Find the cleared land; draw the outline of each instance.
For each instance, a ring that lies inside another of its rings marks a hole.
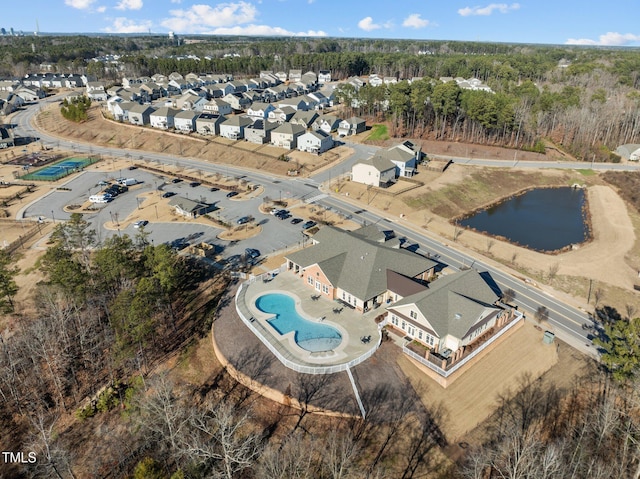
[[[445,389],[432,380],[422,371],[422,367],[404,355],[399,357],[398,364],[406,375],[426,406],[430,408],[436,405],[442,406],[447,412],[444,429],[447,436],[451,441],[459,440],[482,422],[492,413],[499,395],[517,389],[519,379],[524,375],[529,374],[535,378],[540,376],[553,367],[561,367],[571,376],[576,372],[571,368],[566,368],[566,364],[558,364],[557,344],[547,345],[542,343],[543,331],[535,328],[531,323],[526,323],[506,339],[496,346]],[[569,348],[563,344],[561,348]]]

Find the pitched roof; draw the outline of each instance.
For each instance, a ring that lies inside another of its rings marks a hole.
[[[232,116],[224,122],[223,121],[223,125],[228,126],[235,126],[244,127],[248,126],[252,124],[252,119],[246,116]]]
[[[431,283],[427,290],[406,297],[394,304],[390,309],[397,306],[414,304],[431,325],[440,338],[450,334],[458,338],[463,338],[480,317],[498,309],[494,304],[498,301],[499,297],[483,276],[474,269],[463,271],[445,276]]]
[[[302,125],[287,123],[282,124],[272,131],[275,133],[278,133],[294,135],[299,135],[304,133],[305,129]]]
[[[384,244],[369,240],[353,232],[344,231],[331,227],[324,227],[312,238],[317,242],[314,246],[286,255],[288,259],[304,268],[317,264],[334,287],[338,287],[363,300],[371,299],[387,290],[387,268],[410,277],[415,276],[435,267],[436,263],[406,250],[391,248]]]
[[[149,114],[154,112],[154,110],[151,106],[147,105],[139,104],[135,104],[137,105],[132,106],[130,110],[129,111],[130,113]]]
[[[176,196],[169,201],[169,206],[178,207],[182,210],[189,213],[193,213],[205,207],[205,205],[196,201],[179,196]]]
[[[382,172],[387,171],[391,169],[395,169],[396,168],[395,164],[388,159],[382,156],[376,155],[362,161],[357,162],[356,165],[358,164],[369,165],[376,169],[377,171]]]
[[[162,117],[175,117],[177,113],[178,114],[180,110],[177,110],[170,107],[161,107],[154,111],[156,112],[151,113],[151,116]]]

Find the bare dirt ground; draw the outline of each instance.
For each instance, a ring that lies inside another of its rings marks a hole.
[[[533,278],[542,287],[548,284],[550,291],[587,310],[593,307],[596,298],[588,290],[601,289],[600,305],[607,303],[622,312],[628,303],[640,311],[640,299],[633,288],[637,281],[637,258],[638,244],[636,212],[625,203],[616,192],[596,175],[583,175],[578,171],[556,170],[526,170],[473,167],[453,164],[442,174],[421,169],[416,177],[426,185],[398,196],[372,195],[363,185],[347,181],[335,184],[331,188],[332,193],[370,209],[374,209],[393,220],[400,221],[460,249],[482,255],[486,260],[500,265],[517,276],[525,275]],[[525,187],[540,186],[568,186],[575,183],[587,185],[593,240],[561,254],[548,254],[537,252],[469,230],[458,230],[449,220],[468,211],[485,206],[516,193]]]
[[[559,349],[570,349],[566,345],[559,343],[548,345],[542,343],[543,330],[535,328],[533,324],[526,322],[506,340],[500,343],[480,360],[476,362],[447,388],[443,388],[424,373],[421,366],[405,356],[400,356],[398,363],[428,408],[441,404],[448,413],[444,419],[445,429],[448,438],[453,441],[460,440],[481,423],[492,413],[499,395],[517,389],[519,380],[527,373],[536,378],[556,367],[567,375],[563,380],[573,376],[577,369],[567,361],[559,362]]]

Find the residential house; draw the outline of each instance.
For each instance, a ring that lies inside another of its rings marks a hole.
[[[196,130],[196,120],[199,114],[195,111],[191,110],[182,110],[175,114],[174,119],[174,126],[176,130],[184,132],[192,132]]]
[[[396,177],[411,177],[416,173],[417,165],[423,158],[423,154],[419,145],[416,145],[409,141],[405,141],[386,150],[379,151],[376,155],[381,156],[389,160],[396,165]]]
[[[158,99],[162,97],[167,96],[166,90],[160,85],[154,82],[145,82],[135,89],[136,93],[139,95],[143,102],[150,102]]]
[[[365,82],[364,80],[356,76],[352,76],[354,77],[349,77],[346,81],[346,83],[353,85],[356,91],[357,91],[363,86],[364,86]]]
[[[330,135],[321,130],[316,131],[306,132],[299,137],[297,141],[297,146],[298,150],[316,154],[320,154],[330,149],[335,145]]]
[[[352,181],[377,187],[383,187],[388,185],[394,181],[396,177],[396,165],[384,157],[374,156],[357,163],[352,166]]]
[[[43,89],[39,87],[26,85],[22,85],[12,92],[19,97],[26,103],[38,101],[40,99],[45,98],[46,95]]]
[[[309,104],[310,108],[317,109],[322,109],[330,105],[330,101],[320,90],[315,92],[307,93],[306,98],[311,100]]]
[[[242,116],[238,115],[230,118],[220,124],[220,136],[230,139],[235,140],[244,139],[244,129],[249,126],[253,123],[251,119],[246,116]]]
[[[261,102],[253,102],[247,110],[247,115],[252,118],[257,119],[266,119],[269,117],[269,113],[277,108],[273,104],[269,103]]]
[[[384,77],[383,80],[384,84],[387,85],[396,84],[398,83],[398,79],[395,77]]]
[[[215,209],[215,206],[199,202],[179,196],[174,196],[169,202],[169,206],[172,207],[177,214],[189,218],[196,218],[196,217],[207,213]]]
[[[95,82],[89,82],[86,86],[86,93],[88,97],[92,100],[97,101],[107,101],[107,94],[105,88],[105,84],[102,82],[93,81]]]
[[[290,83],[294,83],[301,80],[302,75],[302,71],[297,69],[292,69],[294,70],[290,70],[288,75],[288,79]]]
[[[234,93],[240,93],[245,92],[249,90],[248,82],[246,82],[243,80],[235,80],[230,82],[234,89]]]
[[[352,117],[345,120],[340,121],[338,128],[338,132],[339,136],[346,136],[355,135],[362,132],[366,131],[366,124],[365,120],[358,117]]]
[[[0,91],[0,98],[3,102],[3,114],[9,114],[23,106],[25,103],[24,99],[16,94],[15,92],[9,91]]]
[[[340,124],[340,119],[333,115],[322,115],[317,118],[313,124],[312,127],[313,130],[321,130],[329,134],[332,132],[337,130]]]
[[[304,126],[305,129],[309,129],[317,118],[319,116],[317,112],[312,110],[308,111],[298,110],[289,121],[293,124],[298,124]]]
[[[217,114],[206,113],[202,113],[197,117],[196,122],[196,130],[199,134],[208,136],[211,135],[220,135],[220,125],[228,119],[225,116]]]
[[[129,112],[137,103],[125,101],[118,102],[114,102],[112,105],[112,113],[114,120],[124,122],[129,120]]]
[[[384,82],[383,78],[380,77],[376,74],[372,74],[371,76],[370,74],[368,81],[369,85],[374,86],[379,86],[383,84]]]
[[[173,108],[164,106],[158,109],[151,113],[149,118],[151,126],[155,128],[164,129],[169,129],[174,127],[174,123],[175,115],[180,111]]]
[[[225,101],[230,105],[233,110],[239,111],[243,111],[247,109],[251,104],[251,100],[245,97],[240,93],[231,93],[224,96],[223,99]]]
[[[288,77],[286,72],[280,71],[278,72],[276,72],[275,75],[278,80],[278,81],[283,83],[287,81]]]
[[[16,90],[21,84],[18,80],[0,80],[0,91],[7,91],[11,92]]]
[[[330,70],[320,70],[318,74],[318,83],[322,84],[326,83],[331,82],[331,74]]]
[[[12,131],[4,127],[0,127],[0,149],[9,148],[15,146],[15,142],[14,137]]]
[[[203,107],[203,112],[221,115],[231,115],[232,111],[231,105],[227,102],[219,98],[215,98],[207,102]]]
[[[201,96],[188,93],[174,100],[173,104],[174,108],[185,110],[190,110],[198,112],[204,111],[204,107],[207,103],[207,99]]]
[[[411,252],[399,248],[399,243],[390,239],[374,227],[369,226],[350,232],[331,227],[321,228],[312,238],[313,246],[285,255],[287,270],[298,276],[305,286],[329,299],[342,301],[359,311],[363,312],[383,304],[388,294],[387,269],[418,281],[426,281],[432,277],[436,262]]]
[[[251,125],[246,127],[244,131],[245,139],[250,142],[258,144],[265,144],[271,142],[271,132],[279,126],[279,124],[262,118],[258,119],[255,119]]]
[[[308,110],[308,104],[303,97],[297,97],[295,98],[285,99],[278,102],[278,107],[281,108],[287,106],[291,107],[295,110]]]
[[[271,144],[277,147],[288,149],[295,149],[297,146],[297,140],[301,135],[305,133],[305,128],[299,125],[288,123],[283,123],[271,132]]]
[[[234,93],[235,90],[232,84],[227,83],[222,84],[215,84],[208,87],[207,90],[211,96],[211,97],[216,98],[222,98],[230,94]]]
[[[288,121],[293,117],[297,110],[289,106],[285,106],[282,108],[277,108],[269,112],[268,116],[270,121],[274,121],[280,123],[284,123]]]
[[[310,71],[306,71],[301,77],[299,81],[303,83],[307,89],[315,89],[318,82],[318,75],[314,72]]]
[[[462,356],[465,348],[491,329],[506,323],[511,319],[510,313],[499,303],[502,293],[487,273],[480,273],[472,269],[443,276],[429,284],[427,288],[404,297],[387,308],[388,312],[388,322],[412,339],[419,341],[426,346],[434,353],[438,353],[445,359],[451,357],[455,360]]]
[[[626,144],[618,147],[615,151],[616,154],[629,161],[640,161],[640,144]]]

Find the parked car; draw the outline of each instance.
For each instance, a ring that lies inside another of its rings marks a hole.
[[[260,255],[260,251],[256,249],[251,248],[247,248],[246,250],[245,248],[245,253],[246,257],[253,259],[255,259],[259,257]]]
[[[277,214],[279,215],[275,216],[281,220],[285,220],[291,217],[292,215],[288,212],[283,212],[285,213]]]
[[[232,192],[227,193],[226,197],[229,198],[231,198],[236,196],[240,193],[234,191],[230,191]]]
[[[276,215],[279,211],[283,211],[282,210],[276,207],[275,207],[271,209],[270,212],[271,215]]]
[[[316,225],[317,223],[314,221],[309,220],[302,225],[302,229],[308,229]]]
[[[131,166],[127,168],[129,169],[127,170],[135,170],[139,167],[135,166]]]
[[[138,220],[140,221],[136,221],[133,226],[135,227],[133,228],[140,228],[145,226],[149,223],[148,222],[147,220]]]
[[[210,190],[212,192],[219,191],[219,188],[215,187],[211,187]]]
[[[174,178],[173,180],[172,178],[172,183],[179,183],[183,181],[181,178]]]
[[[300,218],[294,218],[291,220],[291,224],[298,224],[302,222],[303,220]]]
[[[168,198],[173,196],[177,194],[176,193],[169,191],[166,192],[162,194],[162,198]]]
[[[190,185],[192,187],[196,187],[200,185],[202,183],[196,182],[191,182]]]
[[[240,225],[246,224],[246,223],[250,222],[252,218],[249,216],[243,216],[237,220],[237,224]]]

